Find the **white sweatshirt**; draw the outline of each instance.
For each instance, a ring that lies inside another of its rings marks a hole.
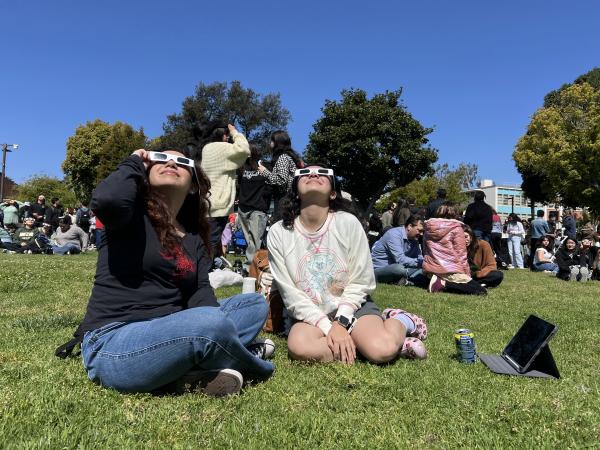
[[[342,314],[351,317],[359,309],[376,287],[375,278],[366,234],[357,218],[351,214],[344,212],[329,213],[327,220],[317,232],[307,232],[297,217],[292,230],[285,229],[281,220],[271,227],[268,234],[269,263],[277,288],[280,292],[288,312],[293,318],[318,327],[327,335],[332,325],[332,317]]]

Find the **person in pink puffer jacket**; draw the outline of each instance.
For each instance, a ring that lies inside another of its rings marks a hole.
[[[429,292],[437,292],[442,291],[466,294],[485,294],[487,289],[472,279],[467,257],[467,248],[464,236],[463,224],[459,221],[456,209],[452,205],[444,204],[437,208],[435,218],[424,221],[424,236],[423,240],[424,252],[423,271],[432,275],[429,287]]]

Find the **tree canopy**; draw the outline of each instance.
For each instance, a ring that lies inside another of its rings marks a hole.
[[[182,102],[182,112],[167,116],[167,122],[163,124],[164,135],[160,139],[161,145],[180,147],[192,139],[192,128],[216,120],[222,120],[235,125],[251,142],[260,143],[265,143],[273,131],[286,128],[291,116],[288,110],[282,106],[280,94],[276,93],[260,94],[249,88],[244,88],[239,81],[234,81],[229,84],[225,82],[216,82],[208,85],[201,83],[197,86],[194,95],[188,97]]]
[[[524,185],[528,196],[547,199],[560,198],[563,203],[572,206],[587,206],[596,214],[600,213],[600,91],[584,81],[561,89],[557,98],[553,99],[550,106],[540,108],[533,116],[526,133],[517,143],[513,156],[518,169],[524,176]]]
[[[57,178],[42,174],[34,175],[18,186],[16,198],[22,201],[28,201],[35,202],[40,194],[44,195],[47,200],[47,204],[50,204],[50,200],[54,197],[59,198],[63,206],[71,206],[76,207],[77,203],[75,194],[64,181]]]
[[[400,100],[402,89],[375,95],[369,99],[365,91],[360,89],[342,90],[340,101],[327,100],[322,110],[322,116],[313,126],[314,130],[310,135],[305,159],[309,161],[319,161],[334,168],[337,176],[341,177],[344,189],[351,193],[367,216],[376,200],[384,193],[396,187],[404,186],[414,180],[433,173],[432,165],[437,159],[437,151],[429,145],[427,137],[433,130],[422,126],[407,110]]]
[[[595,90],[600,91],[600,68],[595,68],[590,71],[580,76],[571,84],[565,84],[558,89],[552,91],[547,94],[544,99],[544,107],[559,106],[561,102],[561,92],[576,83],[576,85],[586,83],[593,87]]]
[[[147,140],[142,129],[136,131],[129,125],[122,122],[117,122],[111,125],[101,120],[97,119],[77,128],[74,135],[68,138],[66,157],[62,165],[63,170],[67,176],[68,183],[73,189],[78,200],[89,200],[93,189],[102,179],[115,169],[120,161],[137,149],[145,147]]]
[[[447,196],[447,200],[457,204],[461,204],[467,202],[470,196],[463,191],[474,186],[477,180],[478,168],[476,164],[460,163],[456,168],[452,168],[446,163],[440,165],[436,165],[434,174],[411,182],[405,186],[394,189],[384,198],[379,200],[377,204],[377,210],[384,210],[389,202],[395,202],[398,198],[409,199],[414,199],[416,205],[423,206],[427,205],[430,200],[436,198],[438,189],[442,188],[446,190]]]

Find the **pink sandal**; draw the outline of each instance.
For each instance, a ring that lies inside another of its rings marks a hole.
[[[382,316],[384,320],[392,318],[399,314],[403,314],[407,316],[414,322],[415,326],[415,331],[406,335],[409,337],[414,337],[422,341],[426,340],[428,333],[428,328],[426,323],[424,319],[416,314],[410,313],[404,310],[400,309],[387,308],[383,311]]]

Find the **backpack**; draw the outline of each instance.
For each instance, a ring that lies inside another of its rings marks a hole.
[[[90,220],[91,218],[89,209],[85,210],[80,210],[81,213],[77,225],[85,231],[89,230],[90,224]]]
[[[264,294],[269,305],[269,312],[267,320],[263,328],[263,331],[271,333],[279,334],[284,332],[284,303],[278,290],[272,290],[269,283],[272,281],[268,257],[268,250],[264,249],[260,249],[256,251],[249,269],[249,276],[256,278],[256,291]]]

